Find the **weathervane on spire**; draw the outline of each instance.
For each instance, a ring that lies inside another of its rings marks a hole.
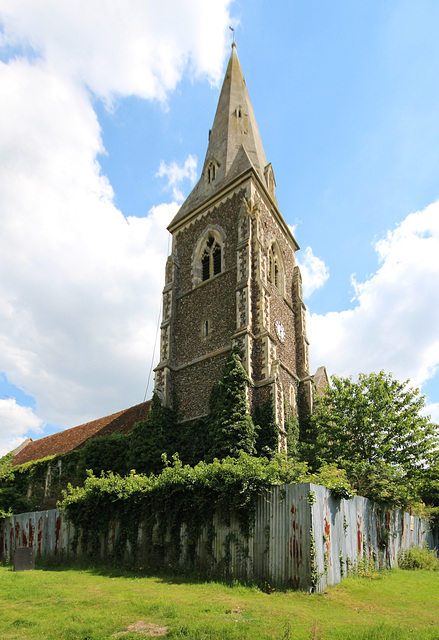
[[[236,46],[235,43],[235,29],[230,26],[229,25],[229,29],[232,31],[233,35],[233,39],[232,46]]]

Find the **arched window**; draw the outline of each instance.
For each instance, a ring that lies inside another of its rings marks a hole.
[[[194,250],[192,266],[193,282],[194,286],[206,281],[223,272],[224,268],[224,256],[223,252],[225,235],[222,229],[215,226],[207,230],[200,238]]]
[[[215,240],[214,235],[209,235],[204,251],[201,258],[202,276],[202,281],[206,281],[213,276],[221,273],[221,247]]]
[[[216,161],[217,160],[212,159],[208,164],[205,171],[205,180],[207,185],[209,185],[213,183],[217,178],[217,176],[219,165]]]
[[[284,287],[283,275],[284,271],[283,263],[280,251],[275,241],[270,247],[268,253],[268,275],[267,273],[268,281],[270,282],[277,288],[282,292]]]

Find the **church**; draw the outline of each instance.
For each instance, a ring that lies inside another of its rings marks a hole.
[[[306,308],[303,301],[301,274],[294,256],[299,246],[279,210],[276,195],[276,183],[272,164],[267,162],[236,48],[233,43],[200,178],[168,227],[172,237],[172,251],[166,263],[161,330],[160,361],[155,369],[155,390],[163,404],[171,405],[177,397],[182,418],[186,422],[207,415],[211,388],[221,377],[224,366],[233,347],[239,349],[244,367],[251,384],[248,388],[249,411],[271,399],[279,432],[279,451],[287,448],[285,425],[286,411],[297,417],[299,396],[303,398],[310,411],[313,405],[313,393],[322,391],[328,383],[325,367],[320,367],[314,376],[310,376],[309,345],[306,333]],[[149,409],[149,402],[36,441],[28,440],[15,451],[13,465],[80,448],[90,439],[113,433],[129,433],[139,419],[144,419]]]
[[[218,380],[232,347],[237,347],[242,355],[242,363],[251,382],[248,392],[249,410],[271,398],[279,430],[279,449],[286,449],[285,411],[298,415],[298,395],[304,394],[308,407],[312,408],[313,385],[309,367],[309,345],[306,333],[306,310],[303,300],[301,275],[294,256],[299,246],[279,210],[276,195],[276,183],[272,165],[267,161],[234,42],[218,103],[200,179],[168,227],[172,237],[172,252],[167,261],[163,299],[160,362],[155,370],[155,390],[165,404],[170,405],[177,396],[184,421],[207,415],[210,390]],[[327,385],[326,372],[322,366],[317,373],[315,382],[320,387]]]

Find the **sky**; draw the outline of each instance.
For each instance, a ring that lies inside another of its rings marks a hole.
[[[0,456],[13,449],[27,437],[36,439],[140,403],[152,394],[154,366],[158,363],[157,331],[169,238],[166,227],[199,177],[231,44],[233,26],[240,59],[268,162],[273,163],[280,209],[302,249],[296,254],[303,276],[312,372],[323,364],[330,375],[351,376],[383,370],[421,389],[433,420],[439,422],[439,43],[439,3],[435,0],[384,0],[377,2],[279,0],[273,4],[260,0],[76,0],[0,0]]]

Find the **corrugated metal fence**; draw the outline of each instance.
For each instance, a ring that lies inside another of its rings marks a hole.
[[[274,586],[287,585],[300,589],[321,591],[327,586],[340,582],[349,571],[360,563],[371,562],[379,567],[396,565],[399,550],[426,544],[430,549],[437,546],[437,533],[432,532],[427,523],[397,509],[385,509],[364,498],[356,497],[350,500],[336,500],[326,488],[308,484],[275,486],[259,497],[253,534],[248,540],[241,533],[238,521],[233,519],[226,525],[218,516],[214,518],[213,531],[204,530],[197,543],[194,556],[189,554],[189,546],[185,531],[181,530],[181,551],[178,562],[183,566],[204,568],[213,572],[258,579]],[[34,547],[37,557],[73,557],[74,528],[59,509],[15,515],[0,521],[0,558],[12,558],[16,547]],[[106,538],[101,538],[101,556],[111,554],[118,533],[118,523],[114,522]],[[164,540],[162,562],[167,565],[171,552],[171,540]],[[138,533],[139,553],[147,556],[143,526]],[[76,553],[81,553],[80,544]]]

